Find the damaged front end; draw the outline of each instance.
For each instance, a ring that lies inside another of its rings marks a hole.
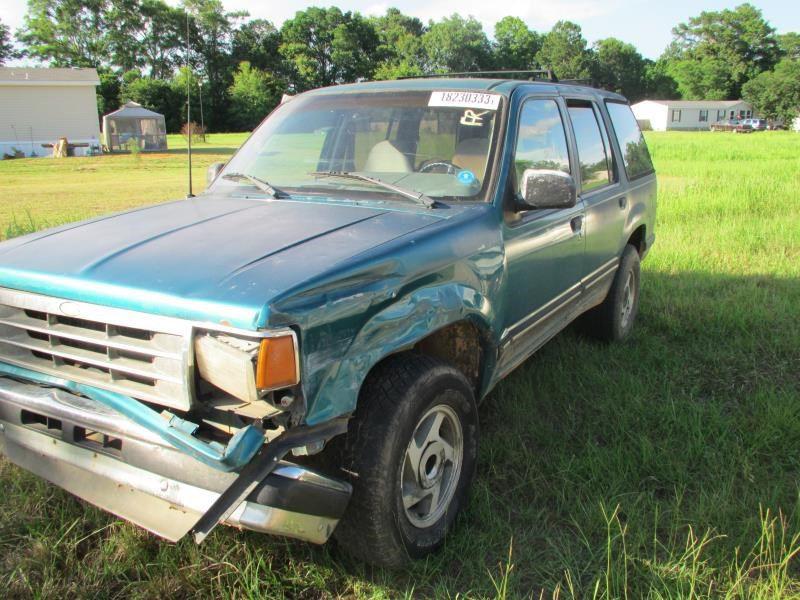
[[[321,543],[327,540],[345,509],[351,490],[348,484],[284,460],[288,453],[304,454],[346,431],[346,418],[305,426],[296,338],[290,329],[266,333],[219,328],[0,288],[0,451],[12,462],[98,506],[173,541],[193,531],[198,544],[219,523]]]

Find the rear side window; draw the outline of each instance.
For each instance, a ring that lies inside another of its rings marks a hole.
[[[608,185],[612,180],[610,165],[607,153],[606,143],[602,136],[595,112],[591,103],[579,101],[568,101],[568,110],[573,127],[580,165],[582,192],[591,191]]]
[[[653,172],[654,170],[651,158],[643,136],[629,105],[613,102],[606,102],[607,107],[617,141],[621,151],[624,165],[628,179],[632,180]]]
[[[520,181],[525,169],[545,169],[562,171],[566,173],[570,172],[566,135],[558,106],[553,99],[536,99],[525,102],[521,111],[515,154],[516,192],[520,189]]]

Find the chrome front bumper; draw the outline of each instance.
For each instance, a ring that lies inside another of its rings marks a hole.
[[[237,474],[217,471],[169,446],[159,437],[99,403],[55,388],[47,388],[0,377],[0,452],[12,462],[93,504],[174,542],[187,534],[236,478]],[[345,508],[352,489],[348,484],[287,462],[281,462],[274,470],[225,521],[227,525],[319,543],[327,541]]]

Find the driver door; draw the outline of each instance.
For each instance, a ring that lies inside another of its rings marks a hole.
[[[572,317],[582,290],[580,284],[585,248],[584,225],[585,212],[583,202],[579,199],[574,207],[564,209],[508,210],[504,220],[503,233],[507,266],[504,290],[504,326],[501,350],[501,372],[508,372],[560,330]],[[574,175],[574,167],[570,163],[569,139],[564,103],[558,98],[533,97],[526,99],[521,108],[516,140],[512,177],[516,194],[520,188],[519,179],[526,168],[561,170]]]

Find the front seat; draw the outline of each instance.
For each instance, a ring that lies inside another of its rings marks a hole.
[[[457,146],[451,162],[456,165],[473,173],[478,180],[483,180],[485,172],[488,155],[489,143],[489,139],[484,137],[476,137],[463,140]]]
[[[396,172],[407,173],[413,170],[411,160],[388,140],[384,140],[374,145],[370,150],[362,170],[369,172]]]

